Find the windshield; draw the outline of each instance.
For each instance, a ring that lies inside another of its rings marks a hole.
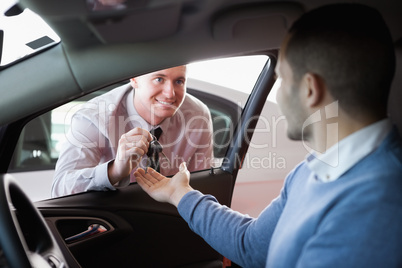
[[[0,30],[3,31],[3,37],[1,59],[0,66],[4,66],[44,49],[56,43],[60,42],[60,39],[54,31],[37,15],[28,9],[23,10],[22,13],[18,12],[11,12],[5,13],[19,1],[13,0],[0,0],[0,7],[1,12],[0,21]]]

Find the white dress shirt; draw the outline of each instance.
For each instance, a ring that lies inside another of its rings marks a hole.
[[[390,132],[392,128],[392,124],[390,119],[383,119],[383,120],[376,122],[357,131],[346,137],[330,148],[324,153],[320,155],[311,154],[307,158],[307,165],[315,174],[315,178],[323,182],[329,182],[337,180],[342,175],[355,165],[357,163],[376,149]]]
[[[56,167],[52,190],[52,197],[59,196],[92,190],[114,190],[116,186],[122,187],[127,185],[135,180],[133,169],[129,178],[124,179],[117,185],[111,185],[108,178],[107,166],[116,156],[118,144],[121,135],[136,127],[150,130],[155,127],[146,122],[136,111],[133,102],[135,91],[130,85],[124,85],[89,101],[72,117],[71,126],[66,136],[67,140],[63,145]],[[209,168],[213,157],[212,122],[209,110],[206,105],[194,97],[186,94],[185,101],[173,117],[165,119],[159,126],[164,130],[159,140],[163,147],[163,151],[169,160],[160,156],[160,170],[163,175],[169,176],[178,172],[180,163],[185,161],[190,171],[202,170]],[[146,163],[146,156],[144,156],[142,163]]]

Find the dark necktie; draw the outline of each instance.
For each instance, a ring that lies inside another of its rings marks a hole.
[[[159,139],[163,131],[162,130],[160,127],[159,127],[152,129],[150,132],[151,134],[155,136],[156,140],[160,140]]]
[[[162,129],[159,127],[156,128],[151,130],[150,132],[153,136],[153,140],[150,143],[147,155],[149,160],[149,166],[158,172],[160,172],[160,168],[159,155],[162,151],[162,146],[158,141],[162,133]]]

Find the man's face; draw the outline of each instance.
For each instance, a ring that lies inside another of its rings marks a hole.
[[[131,79],[131,84],[135,89],[134,105],[139,115],[152,125],[158,125],[165,119],[173,116],[183,103],[186,91],[186,66],[179,66],[150,73],[137,77]]]
[[[303,136],[303,124],[308,116],[304,106],[301,100],[300,94],[301,90],[300,91],[299,85],[294,84],[293,72],[288,62],[282,53],[281,53],[275,70],[280,84],[277,94],[277,102],[282,114],[286,117],[287,125],[287,134],[290,139],[295,140],[302,140],[302,138],[306,138],[306,136]]]

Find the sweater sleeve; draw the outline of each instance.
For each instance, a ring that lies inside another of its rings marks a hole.
[[[191,191],[183,197],[178,206],[178,210],[181,215],[188,223],[190,228],[199,235],[210,245],[221,254],[243,267],[265,267],[269,243],[272,234],[281,211],[281,202],[279,197],[266,208],[257,219],[242,214],[234,211],[227,207],[219,204],[215,198],[209,195],[204,195],[198,191]]]

